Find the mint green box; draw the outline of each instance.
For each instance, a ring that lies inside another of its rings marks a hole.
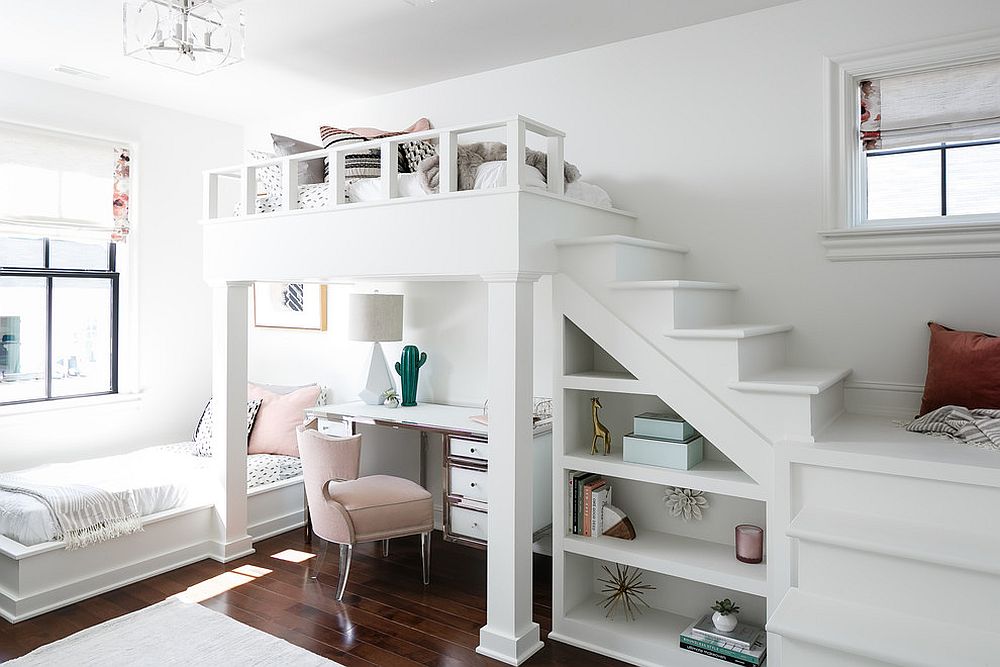
[[[623,461],[630,463],[634,463],[685,470],[691,469],[703,460],[703,437],[696,434],[684,441],[680,442],[672,440],[639,436],[633,433],[623,437]]]
[[[687,422],[678,416],[667,413],[646,412],[635,416],[633,420],[633,433],[638,436],[679,441],[685,441],[697,434],[694,428]]]

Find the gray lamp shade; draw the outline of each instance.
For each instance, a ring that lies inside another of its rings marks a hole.
[[[349,303],[350,311],[348,327],[348,339],[354,341],[379,342],[402,341],[403,295],[385,294],[351,294]]]

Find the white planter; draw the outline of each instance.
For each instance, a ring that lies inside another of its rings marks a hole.
[[[718,630],[722,632],[732,632],[738,626],[738,620],[735,614],[730,614],[724,615],[719,612],[715,612],[712,617],[713,623]]]

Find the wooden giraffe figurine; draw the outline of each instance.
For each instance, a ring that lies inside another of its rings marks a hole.
[[[599,438],[602,438],[604,442],[604,456],[610,455],[611,448],[610,431],[600,421],[598,415],[598,409],[603,407],[598,397],[592,397],[592,416],[594,432],[594,436],[592,444],[592,455],[598,454],[597,443]]]

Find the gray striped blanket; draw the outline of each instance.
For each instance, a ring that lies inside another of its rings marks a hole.
[[[0,474],[0,491],[29,495],[44,504],[50,511],[61,533],[57,538],[64,541],[67,549],[74,549],[105,541],[142,530],[141,517],[133,491],[129,489],[113,492],[92,486],[77,484],[49,485],[23,479],[14,474]]]
[[[955,439],[972,446],[1000,450],[1000,410],[992,409],[969,409],[958,406],[944,406],[915,419],[906,426],[906,430],[916,432],[943,436]]]

